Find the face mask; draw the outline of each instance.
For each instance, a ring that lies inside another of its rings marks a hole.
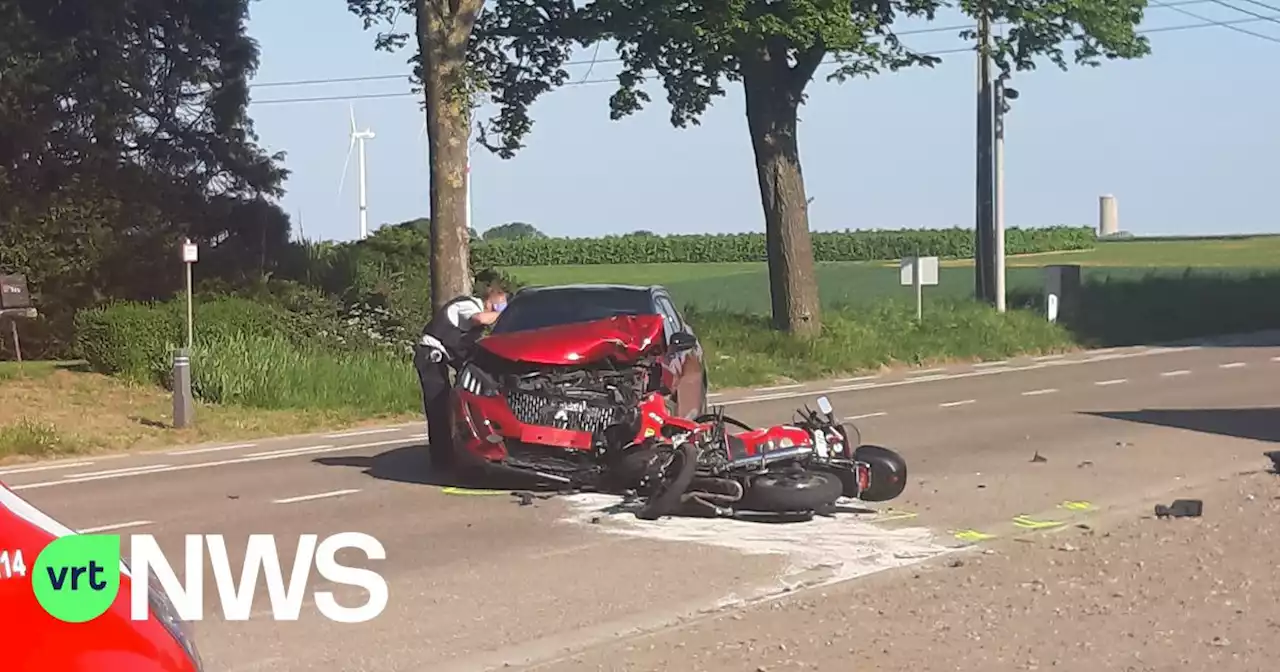
[[[500,313],[505,309],[507,305],[506,301],[494,303],[493,308],[494,311]]]

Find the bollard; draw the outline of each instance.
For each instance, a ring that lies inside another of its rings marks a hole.
[[[1070,323],[1078,314],[1081,308],[1080,303],[1082,284],[1081,267],[1077,265],[1052,265],[1044,267],[1044,289],[1049,322],[1061,321]]]
[[[173,422],[175,428],[185,428],[194,423],[194,406],[191,388],[191,376],[189,350],[183,348],[175,351],[173,362]]]

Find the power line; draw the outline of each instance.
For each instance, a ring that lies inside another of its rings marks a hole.
[[[371,75],[329,78],[320,78],[277,81],[251,84],[251,88],[271,88],[382,81],[410,78],[410,73]],[[966,24],[915,29],[896,32],[896,36],[906,36],[958,31],[975,28],[976,24]],[[622,58],[593,59],[569,61],[563,65],[570,66],[586,65],[591,66],[600,63],[622,63]],[[1155,3],[1164,7],[1175,9],[1180,6],[1213,3],[1221,0],[1177,0],[1169,3]],[[1252,0],[1244,0],[1266,7],[1263,3]],[[1280,8],[1267,7],[1279,14]],[[596,55],[599,51],[599,43],[597,43]],[[1006,21],[996,25],[1006,25]],[[1258,17],[1265,20],[1270,17]]]
[[[422,94],[414,92],[390,92],[386,93],[358,94],[271,99],[251,102],[254,105],[296,104],[415,97]],[[1224,27],[1245,32],[1251,35],[1274,41],[1280,42],[1278,38],[1240,29],[1235,24],[1258,22],[1264,19],[1254,18],[1237,19],[1226,21],[1215,21],[1192,14],[1193,17],[1199,19],[1203,23],[1161,27],[1135,31],[1140,34],[1146,34],[1192,30],[1216,27]],[[565,82],[564,87],[585,85],[616,84],[618,80],[614,77]],[[973,46],[923,52],[917,52],[922,55],[937,56],[974,51]],[[1153,3],[1159,6],[1166,7],[1190,14],[1173,3]],[[822,65],[838,64],[839,60],[823,60]],[[383,79],[399,78],[403,75],[378,76]],[[311,80],[318,83],[336,82],[341,80]],[[349,80],[367,81],[372,78],[345,78]],[[597,62],[617,62],[621,59],[601,60]],[[1265,17],[1272,21],[1280,17]],[[278,85],[292,85],[296,83],[282,83]],[[945,29],[933,29],[937,32]],[[583,60],[582,64],[591,63]]]
[[[1263,20],[1274,22],[1280,25],[1280,21],[1274,17],[1259,14],[1251,10],[1244,9],[1221,0],[1213,0],[1215,3],[1241,13]],[[1273,11],[1280,11],[1280,9],[1268,6],[1260,2],[1256,3]]]
[[[1164,6],[1186,15],[1200,20],[1209,22],[1215,26],[1227,28],[1237,32],[1273,42],[1280,43],[1280,38],[1260,33],[1255,32],[1233,25],[1233,22],[1224,22],[1214,21],[1205,17],[1179,7],[1170,7],[1157,1],[1151,4],[1159,6]],[[1267,17],[1259,15],[1251,21],[1268,20],[1274,20],[1274,17]],[[1221,0],[1213,0],[1218,4],[1231,8],[1231,5]],[[1245,22],[1243,20],[1237,22]]]

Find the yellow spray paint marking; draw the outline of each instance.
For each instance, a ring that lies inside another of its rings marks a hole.
[[[1017,526],[1026,529],[1046,529],[1061,526],[1067,523],[1059,521],[1041,521],[1033,519],[1029,517],[1020,515],[1013,518],[1013,523]]]
[[[1087,511],[1094,510],[1096,507],[1091,503],[1087,501],[1064,501],[1059,506],[1064,509],[1075,511]]]
[[[445,494],[456,495],[477,496],[507,495],[510,491],[502,490],[482,490],[453,487],[445,487],[440,491]]]
[[[989,534],[974,530],[962,530],[964,531],[954,532],[954,537],[960,541],[977,542],[995,538],[996,535]]]
[[[879,513],[874,520],[878,522],[885,522],[910,519],[917,517],[918,513],[907,511],[890,511],[883,513]]]

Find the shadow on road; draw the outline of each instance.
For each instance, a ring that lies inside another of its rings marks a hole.
[[[496,490],[547,491],[552,489],[533,480],[500,474],[481,475],[473,473],[461,474],[449,474],[433,468],[428,457],[427,445],[423,444],[394,448],[373,456],[332,456],[315,458],[313,462],[324,466],[358,468],[371,477],[381,480],[430,486]]]
[[[1089,415],[1153,425],[1184,429],[1225,436],[1280,443],[1280,408],[1232,408],[1228,409],[1146,409],[1138,411],[1117,411],[1085,412]]]

